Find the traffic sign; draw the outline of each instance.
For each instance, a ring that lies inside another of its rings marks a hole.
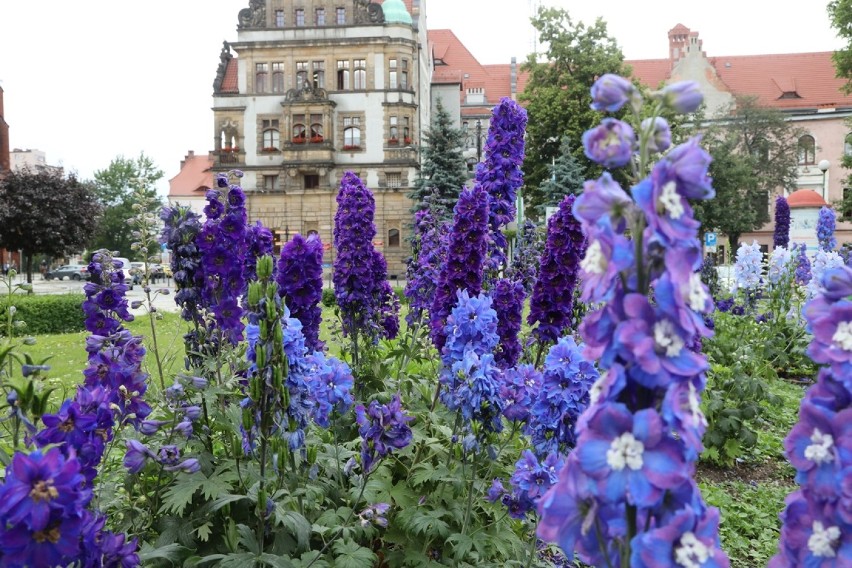
[[[705,236],[705,247],[713,247],[717,246],[717,232],[706,232],[704,236]]]

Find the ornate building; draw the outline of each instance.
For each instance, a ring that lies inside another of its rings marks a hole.
[[[406,196],[418,173],[421,131],[428,126],[431,65],[427,44],[423,1],[386,0],[382,3],[359,0],[250,0],[249,6],[238,13],[237,41],[224,43],[214,84],[214,171],[243,170],[250,222],[258,219],[275,232],[278,247],[296,233],[318,233],[326,247],[325,263],[333,262],[332,233],[339,180],[348,169],[357,173],[374,192],[376,203],[376,246],[386,255],[390,275],[403,275],[411,204]]]

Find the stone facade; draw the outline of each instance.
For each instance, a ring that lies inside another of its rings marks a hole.
[[[326,247],[325,264],[333,263],[335,252],[331,244],[337,192],[342,175],[349,170],[356,172],[373,192],[376,200],[376,247],[386,255],[389,275],[403,275],[412,205],[406,195],[418,174],[420,135],[429,118],[430,67],[421,1],[417,3],[412,24],[386,20],[380,4],[362,0],[333,3],[321,0],[253,0],[238,14],[238,39],[224,45],[214,86],[214,171],[242,170],[250,221],[260,220],[275,233],[278,247],[297,233],[317,232]]]

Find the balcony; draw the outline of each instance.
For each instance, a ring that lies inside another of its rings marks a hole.
[[[390,146],[384,149],[386,163],[390,163],[403,165],[418,165],[418,148],[413,146],[398,147]]]
[[[300,138],[296,137],[283,144],[282,150],[285,163],[308,164],[322,164],[333,163],[334,149],[333,145],[330,140],[325,140],[321,137],[308,138],[302,137]]]
[[[245,160],[245,152],[238,148],[224,148],[217,153],[217,161],[218,165],[237,165],[244,164]]]

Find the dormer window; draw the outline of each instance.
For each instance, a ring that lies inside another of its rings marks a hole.
[[[782,93],[782,95],[778,98],[781,99],[801,99],[802,97],[795,91],[786,91]]]

